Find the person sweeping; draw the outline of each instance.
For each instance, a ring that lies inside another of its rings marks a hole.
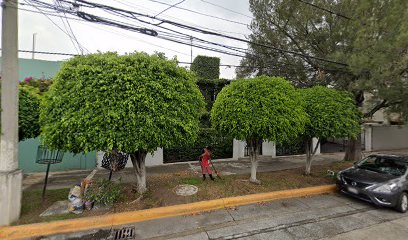
[[[211,180],[215,180],[213,176],[212,177],[212,172],[210,168],[209,162],[211,158],[211,154],[212,150],[211,147],[207,146],[203,149],[202,153],[199,158],[200,160],[200,164],[203,176],[203,181],[206,180],[206,174],[208,174]]]

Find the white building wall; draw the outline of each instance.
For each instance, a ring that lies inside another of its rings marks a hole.
[[[388,150],[401,149],[408,148],[408,125],[382,125],[378,126],[371,126],[371,151]]]
[[[163,150],[162,148],[158,148],[153,154],[147,154],[146,159],[146,166],[152,166],[163,165]],[[101,168],[102,161],[104,153],[103,151],[98,151],[97,154],[97,167],[100,168]],[[132,163],[129,156],[129,158],[126,167],[133,167]]]

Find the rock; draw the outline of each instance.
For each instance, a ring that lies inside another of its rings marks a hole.
[[[64,214],[69,213],[68,208],[68,200],[61,200],[63,201],[58,201],[56,202],[48,208],[42,213],[41,212],[40,217],[44,217],[48,216]]]
[[[181,184],[181,185],[176,186],[175,191],[176,194],[180,196],[188,196],[196,194],[198,192],[198,188],[196,186],[192,185],[185,184]]]
[[[95,203],[92,209],[93,210],[99,211],[99,210],[101,211],[108,210],[112,208],[112,206],[100,204],[97,204]]]

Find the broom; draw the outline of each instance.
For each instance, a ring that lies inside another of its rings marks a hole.
[[[214,166],[211,160],[209,160],[214,171],[219,179],[222,179],[220,175]]]

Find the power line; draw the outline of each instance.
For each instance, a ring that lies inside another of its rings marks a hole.
[[[78,52],[78,51],[75,44],[74,44],[72,36],[67,32],[65,31],[49,17],[44,13],[41,9],[34,5],[30,5],[34,7],[41,13],[49,20],[58,28],[69,37],[73,45],[77,52]],[[78,46],[80,46],[79,42],[78,41]],[[26,0],[27,4],[29,2]],[[17,7],[16,5],[15,7]]]
[[[49,55],[53,55],[70,56],[80,56],[80,54],[65,53],[57,52],[38,51],[26,50],[18,50],[18,52],[27,53],[45,54]]]
[[[253,66],[243,65],[225,64],[220,64],[217,66],[222,67],[226,67],[243,68],[251,68],[258,69],[261,67],[259,66]],[[275,70],[279,70],[283,71],[292,69],[292,70],[296,68],[290,68],[286,67],[284,68],[277,66],[267,66],[265,67],[271,69]],[[179,65],[180,64],[190,65],[194,63],[190,62],[184,62],[178,61]],[[211,65],[206,65],[209,66]],[[261,66],[264,67],[266,66]]]
[[[187,0],[181,0],[181,1],[174,4],[168,7],[160,12],[153,17],[155,17],[159,16],[159,15],[168,10],[174,7],[175,7],[180,4],[184,2],[185,1]]]
[[[349,20],[351,20],[351,18],[346,16],[342,14],[337,13],[325,8],[321,7],[317,5],[306,1],[301,0],[297,0],[300,2],[308,5],[321,10],[324,11],[328,12],[329,13],[343,18]]]
[[[68,53],[56,52],[42,51],[22,50],[18,50],[18,52],[27,53],[32,53],[41,54],[52,55],[71,56],[81,56],[78,54]],[[247,66],[243,65],[225,64],[220,64],[217,66],[222,67],[226,67],[245,68],[259,68],[259,66]],[[290,70],[290,68],[280,68],[277,66],[268,66],[268,68],[284,71],[285,70]],[[189,62],[177,61],[178,64],[182,64],[191,65],[192,63],[193,62]],[[2,50],[0,47],[0,51]]]
[[[221,30],[219,29],[210,28],[202,26],[197,25],[193,23],[176,17],[164,14],[163,16],[165,16],[169,18],[178,20],[191,25],[196,26],[209,30],[214,31],[227,33],[231,34],[235,34],[244,36],[249,35],[246,33],[238,32]],[[125,0],[115,0],[115,1],[128,7],[145,9],[146,10],[150,12],[152,12],[153,15],[155,11],[150,9],[143,6],[137,5],[132,2],[129,2]]]
[[[19,7],[18,6],[18,10],[22,10],[22,11],[34,13],[43,14],[42,12],[33,10],[31,9],[27,9]],[[78,18],[69,17],[67,16],[66,18],[73,20],[85,22],[89,22],[88,21]],[[59,17],[61,16],[56,14],[51,13],[47,13],[48,16]],[[12,7],[15,8],[17,7]]]
[[[136,40],[150,45],[170,51],[187,56],[190,56],[190,54],[185,53],[169,48],[158,45],[141,39],[134,36],[119,32],[102,28],[92,25],[85,24],[90,22],[83,20],[83,23],[81,24],[84,24],[87,26],[95,28],[100,30],[103,31],[119,35],[123,36],[127,38],[132,38]]]
[[[75,34],[67,17],[65,13],[63,13],[63,14],[65,18],[65,20],[67,24],[68,28],[70,31],[72,35],[72,36],[78,45],[79,49],[80,47],[81,53],[82,55],[84,50],[85,49],[89,54],[89,50],[80,44]],[[54,1],[58,4],[57,5],[59,4],[58,0],[56,0]],[[61,19],[63,19],[62,16]]]
[[[242,13],[238,12],[222,6],[208,1],[202,0],[201,1],[210,5],[215,6],[219,8],[223,9],[236,14],[247,17],[248,18],[253,19],[253,17]]]
[[[129,30],[134,30],[132,26],[115,23],[111,20],[104,18],[98,17],[94,15],[87,13],[77,11],[76,15],[86,20],[93,22],[97,22],[112,26],[123,28]],[[187,43],[180,40],[181,35],[184,35],[184,40],[190,39],[190,36],[164,27],[159,25],[158,27],[175,32],[179,34],[179,36],[175,35],[169,35],[169,33],[161,32],[161,35],[157,37],[160,38],[181,44],[190,45],[190,43]],[[236,53],[223,51],[218,49],[213,48],[201,45],[195,44],[194,47],[200,48],[206,50],[213,51],[229,55],[243,57],[243,55],[237,55]],[[237,47],[231,47],[215,43],[212,43],[205,40],[194,37],[200,42],[206,43],[210,43],[214,45],[225,47],[237,51]],[[155,25],[145,21],[141,21],[141,22],[155,26]],[[52,9],[56,8],[51,5],[45,4]],[[122,14],[116,14],[119,16],[125,16]],[[58,11],[65,11],[60,9],[56,9]],[[154,36],[158,35],[157,34],[156,30],[155,32]],[[63,2],[71,3],[67,1],[63,1]],[[36,2],[43,3],[38,1]],[[71,13],[73,12],[68,12]]]
[[[279,48],[268,45],[252,42],[248,40],[234,37],[218,33],[205,30],[176,22],[150,16],[145,14],[104,5],[80,0],[75,1],[75,3],[69,1],[59,0],[67,3],[82,7],[100,8],[108,12],[121,16],[136,20],[157,27],[163,28],[162,24],[166,23],[176,27],[205,34],[218,36],[263,47],[276,51],[278,53],[286,53],[303,57],[304,58],[317,60],[340,65],[347,66],[346,64],[322,58],[311,56],[305,54]],[[35,1],[47,7],[59,11],[64,11],[69,13],[78,15],[86,20],[93,22],[97,22],[130,30],[134,30],[132,26],[120,24],[115,22],[107,21],[103,18],[79,11],[74,12],[63,9],[59,9],[52,5],[39,1]],[[156,34],[154,35],[149,34],[149,35],[175,42],[187,45],[191,43],[184,41],[190,38],[190,35],[178,32],[168,28],[164,28],[170,31],[177,33],[181,35],[171,35],[167,32],[161,34],[167,34],[167,37]],[[218,49],[211,48],[207,46],[199,45],[201,46],[195,45],[195,46],[203,49],[236,56],[245,57],[242,55]],[[225,45],[196,38],[194,38],[204,43],[227,48],[231,50],[241,52],[240,48]],[[137,18],[136,16],[145,17],[155,20],[159,20],[161,23],[151,23]],[[178,39],[182,36],[184,36],[184,40]]]
[[[150,23],[142,20],[142,22],[155,26],[159,26],[161,24],[166,23],[180,28],[197,32],[204,34],[212,35],[222,37],[229,39],[247,43],[247,44],[251,44],[270,49],[283,53],[283,52],[294,55],[300,56],[306,58],[327,62],[344,66],[347,66],[347,64],[335,61],[313,56],[308,55],[289,50],[282,49],[272,46],[254,42],[244,39],[223,34],[205,30],[195,27],[189,26],[185,24],[179,23],[173,21],[157,18],[144,14],[136,12],[120,9],[114,7],[101,4],[93,3],[82,0],[78,0],[75,2],[80,2],[94,7],[98,7],[110,11],[114,11],[112,12],[118,11],[129,14],[129,16],[123,14],[123,15],[140,21],[141,20],[133,16],[135,15],[145,17],[161,21],[161,23],[157,24]],[[69,1],[62,0],[61,1],[67,2]],[[88,5],[81,5],[86,7]],[[154,0],[148,0],[151,1],[156,1]]]
[[[212,48],[200,45],[195,44],[194,47],[200,48],[205,50],[218,52],[224,54],[230,55],[243,57],[242,55],[238,55],[230,52],[227,52]],[[182,41],[173,39],[171,37],[173,36],[169,35],[166,35],[163,31],[162,36],[158,37],[164,40],[170,41],[181,44],[190,45],[190,43],[186,43]],[[105,21],[104,22],[102,22],[106,24],[112,26],[123,28],[127,30],[135,30],[131,28],[131,27],[123,25],[117,24],[118,23],[112,24],[111,22]],[[73,20],[78,20],[86,22],[99,22],[94,19],[90,20],[93,16],[88,14],[86,17],[82,17],[85,19],[75,19]],[[178,51],[153,44],[149,43],[149,44],[162,48],[182,54],[187,55]],[[42,13],[40,12],[32,11],[30,10],[26,10],[28,11],[38,13]],[[83,13],[81,12],[82,13],[78,15],[80,16],[85,13]],[[59,15],[51,15],[56,17]]]
[[[248,26],[247,24],[240,22],[224,18],[208,14],[207,14],[200,12],[185,8],[176,6],[173,8],[175,8],[190,12],[200,15],[213,18],[215,19],[222,20],[228,22],[237,24],[241,25]],[[164,5],[171,6],[171,4],[166,3],[155,0],[147,0],[149,1],[157,3]]]
[[[64,17],[63,19],[61,15],[60,14],[60,18],[66,31],[71,37],[71,41],[75,46],[75,42],[77,44],[79,49],[81,52],[82,55],[83,53],[83,49],[80,44],[72,30],[72,29],[67,19],[66,20],[68,24],[65,24]],[[58,6],[58,2],[56,1],[55,2]],[[64,12],[63,14],[66,16]]]

